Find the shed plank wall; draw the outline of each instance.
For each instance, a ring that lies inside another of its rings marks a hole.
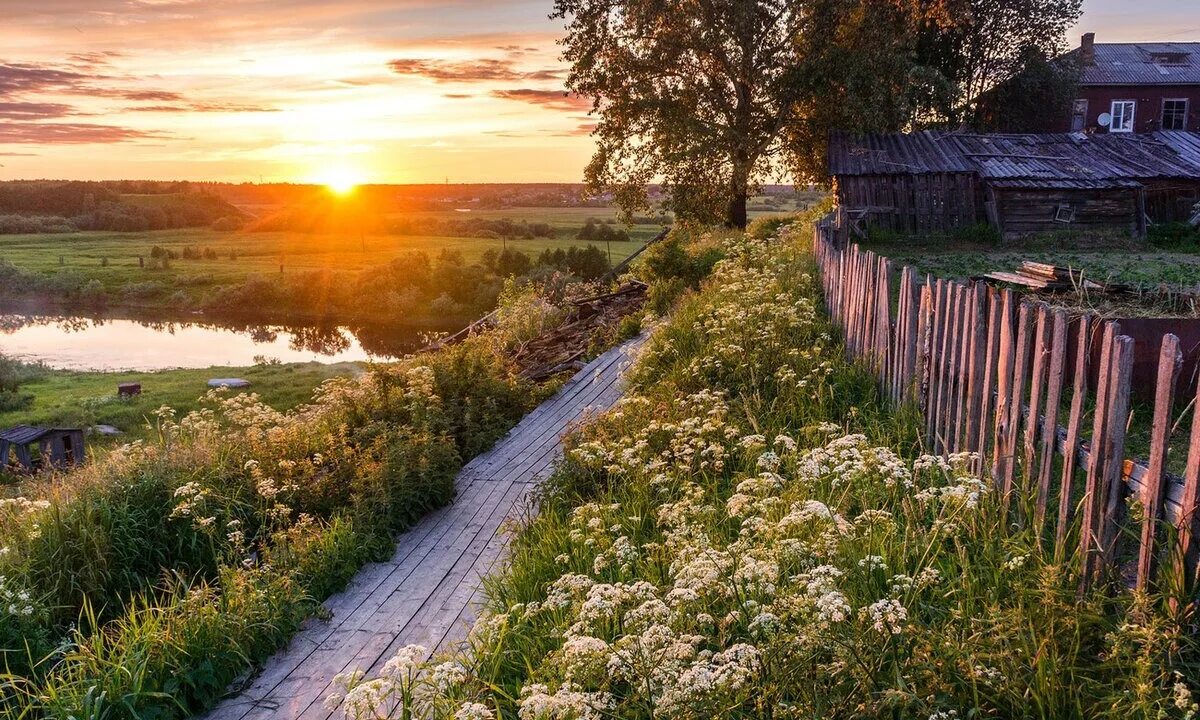
[[[1006,234],[1016,234],[1066,230],[1097,230],[1110,229],[1132,233],[1136,232],[1137,191],[1133,190],[1024,190],[996,189],[1001,221]],[[1054,220],[1059,205],[1071,205],[1075,210],[1074,219],[1070,224]]]
[[[835,178],[835,191],[839,205],[849,211],[868,209],[867,224],[904,234],[919,235],[945,233],[977,223],[976,194],[976,180],[969,174],[945,173],[941,174],[859,176],[842,176]]]

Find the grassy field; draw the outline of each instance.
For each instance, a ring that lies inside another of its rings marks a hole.
[[[1083,272],[1083,277],[1100,282],[1116,282],[1140,287],[1148,293],[1144,297],[1092,294],[1085,295],[1063,294],[1052,296],[1052,304],[1109,315],[1134,316],[1197,316],[1197,309],[1177,296],[1180,291],[1195,291],[1200,285],[1200,253],[1145,247],[1113,247],[1079,250],[1034,245],[1026,248],[983,245],[918,244],[903,242],[889,242],[862,246],[892,260],[896,266],[911,265],[920,273],[942,278],[963,280],[995,271],[1016,272],[1023,260],[1051,264]]]
[[[226,232],[204,229],[185,229],[134,233],[108,232],[85,232],[69,234],[0,235],[0,257],[23,269],[47,273],[70,271],[98,281],[110,292],[136,283],[157,282],[179,287],[190,293],[245,280],[253,276],[287,273],[329,269],[354,272],[387,263],[415,250],[435,256],[444,250],[461,251],[468,261],[478,260],[488,249],[514,248],[535,256],[544,250],[588,245],[571,237],[510,240],[424,236],[376,235],[357,236],[321,235],[287,232]],[[216,251],[217,259],[176,259],[168,269],[149,269],[151,248],[155,245],[181,254],[185,246]],[[642,244],[636,241],[611,243],[612,262],[620,262]],[[634,238],[644,240],[658,231],[654,226],[635,226]],[[146,259],[146,268],[139,267],[139,257]]]
[[[0,427],[24,424],[77,427],[104,424],[113,425],[125,433],[114,440],[93,435],[88,439],[91,445],[100,446],[147,437],[147,418],[163,405],[175,408],[180,416],[199,407],[198,401],[208,390],[206,383],[210,378],[227,377],[245,378],[253,384],[248,391],[259,394],[264,402],[279,410],[287,410],[310,400],[314,389],[322,382],[333,377],[359,373],[363,367],[356,363],[297,363],[293,364],[167,370],[155,372],[78,372],[47,370],[20,386],[20,393],[33,395],[33,403],[24,409],[0,412]],[[138,382],[142,384],[142,394],[130,399],[117,398],[117,383]]]
[[[1081,270],[1086,277],[1096,280],[1150,286],[1165,284],[1174,288],[1200,285],[1200,253],[1173,252],[1154,248],[1109,248],[1093,250],[1069,250],[976,246],[946,248],[933,245],[914,245],[891,243],[868,247],[898,263],[914,266],[921,272],[944,278],[963,279],[993,271],[1015,272],[1025,260]]]

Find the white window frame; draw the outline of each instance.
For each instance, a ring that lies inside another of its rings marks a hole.
[[[1131,133],[1135,130],[1136,107],[1136,100],[1115,100],[1111,102],[1110,113],[1111,119],[1109,127],[1109,131],[1115,133]],[[1117,128],[1117,107],[1129,105],[1128,123],[1128,127],[1124,127],[1124,123],[1126,116],[1123,109],[1121,114],[1122,124],[1121,128]]]
[[[1183,102],[1183,126],[1180,128],[1171,128],[1179,130],[1187,130],[1188,121],[1190,109],[1190,103],[1188,98],[1163,98],[1162,117],[1160,118],[1162,129],[1168,129],[1165,127],[1166,113],[1166,103],[1171,102]]]

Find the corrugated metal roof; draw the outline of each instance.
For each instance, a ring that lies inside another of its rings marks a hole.
[[[876,134],[854,135],[835,133],[830,140],[828,158],[831,175],[910,174],[973,172],[974,168],[954,147],[941,141],[942,133],[924,131],[910,134]]]
[[[973,171],[990,180],[1009,179],[1071,181],[1082,187],[1114,187],[1111,182],[1169,178],[1200,180],[1200,133],[1175,132],[1149,135],[1113,134],[1021,134],[929,133],[835,138],[830,151],[830,166],[832,175],[878,175]],[[897,163],[894,148],[904,148],[906,161]]]
[[[1095,189],[1116,189],[1127,188],[1131,189],[1140,187],[1141,183],[1131,180],[1090,180],[1019,178],[1008,179],[990,180],[988,184],[993,187],[1008,189],[1078,189],[1082,190]]]
[[[6,440],[17,445],[22,445],[36,441],[41,438],[50,433],[52,429],[23,425],[18,425],[0,432],[0,439]]]
[[[1149,85],[1200,84],[1200,42],[1180,43],[1094,43],[1095,64],[1082,67],[1080,85]],[[1181,64],[1159,61],[1166,56],[1181,59]],[[1069,54],[1076,57],[1080,50],[1076,49]]]
[[[1160,141],[1172,148],[1182,161],[1195,166],[1200,166],[1200,133],[1196,132],[1174,131],[1157,131],[1151,134],[1155,139]]]

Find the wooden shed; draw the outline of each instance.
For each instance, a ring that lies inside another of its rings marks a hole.
[[[16,462],[27,471],[32,471],[48,465],[61,466],[74,465],[82,462],[85,458],[84,430],[76,428],[43,428],[25,425],[19,425],[0,432],[0,468],[7,467],[10,461],[10,456],[15,456]]]
[[[1061,230],[1117,232],[1142,238],[1149,223],[1185,221],[1200,192],[1200,134],[1178,132],[1135,135],[1067,133],[1049,134],[984,134],[964,132],[856,136],[836,135],[831,140],[829,159],[837,203],[850,234],[864,235],[869,225],[908,235],[937,236],[984,220],[1007,237]]]
[[[978,222],[978,176],[974,167],[951,145],[942,141],[942,134],[927,131],[909,134],[834,135],[829,146],[829,165],[838,206],[846,213],[847,221],[857,233],[871,226],[906,235],[944,234]]]

